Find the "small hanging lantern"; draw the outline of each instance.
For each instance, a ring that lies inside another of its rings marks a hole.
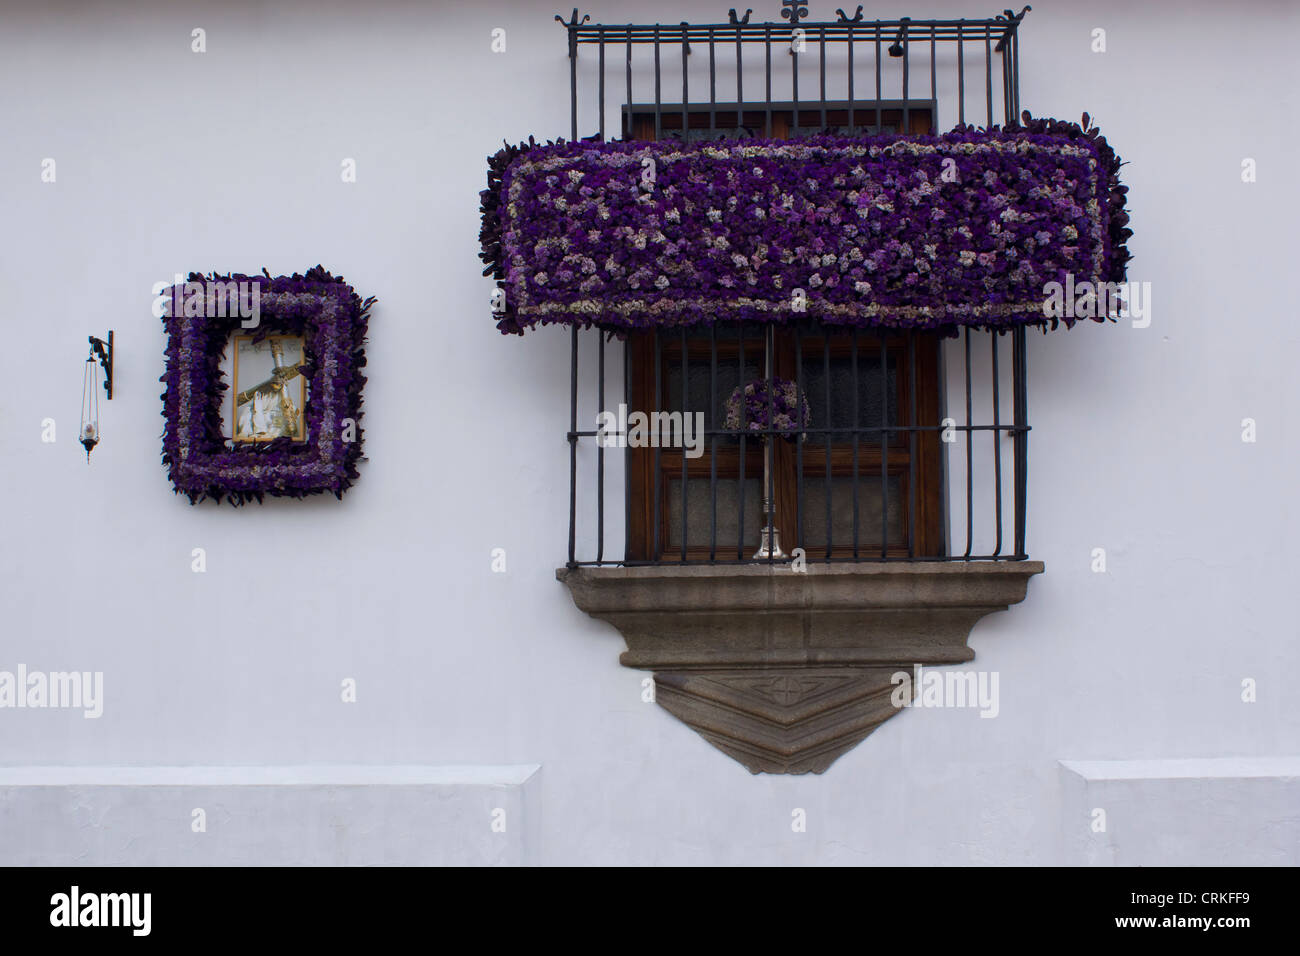
[[[85,447],[88,464],[91,450],[97,445],[100,439],[97,380],[98,372],[95,365],[97,356],[105,375],[103,386],[108,400],[112,400],[113,364],[113,332],[109,330],[107,342],[94,336],[89,337],[90,349],[83,372],[83,390],[79,441]]]

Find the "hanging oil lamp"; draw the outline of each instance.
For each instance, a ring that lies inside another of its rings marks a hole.
[[[79,440],[85,449],[88,464],[91,450],[98,444],[100,437],[96,357],[105,374],[103,385],[108,400],[112,400],[113,362],[113,332],[109,330],[107,342],[94,336],[89,337],[90,350],[84,366],[80,432]]]

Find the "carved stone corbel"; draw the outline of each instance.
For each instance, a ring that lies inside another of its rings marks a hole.
[[[810,565],[801,573],[781,564],[558,568],[557,574],[581,610],[618,628],[628,647],[619,660],[626,666],[654,671],[657,702],[753,773],[820,773],[899,710],[893,703],[893,674],[922,665],[958,664],[975,657],[966,640],[978,619],[1024,600],[1029,578],[1045,569],[1041,561],[937,562]]]

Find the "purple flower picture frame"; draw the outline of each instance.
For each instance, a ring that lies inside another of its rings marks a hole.
[[[359,477],[355,466],[362,454],[362,400],[365,336],[373,297],[362,300],[349,284],[318,266],[305,273],[279,277],[190,273],[186,283],[165,290],[163,323],[167,334],[164,404],[163,461],[176,494],[186,495],[192,504],[208,499],[238,506],[270,496],[304,497],[327,492],[339,497]],[[233,333],[262,338],[269,335],[301,335],[304,341],[302,374],[307,383],[305,442],[285,437],[263,442],[234,444],[223,435],[222,412],[229,386],[220,365]],[[226,306],[232,289],[243,290],[244,306],[256,301],[256,323],[251,325],[244,309]]]

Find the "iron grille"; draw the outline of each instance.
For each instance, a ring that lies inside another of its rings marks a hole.
[[[781,530],[809,561],[1024,560],[1027,477],[1027,359],[1024,327],[1005,332],[963,330],[939,348],[937,415],[921,415],[915,363],[935,333],[846,331],[838,343],[817,323],[798,323],[779,333],[793,339],[796,394],[815,384],[819,342],[825,410],[833,406],[831,365],[847,352],[852,412],[848,424],[814,420],[792,444],[795,527]],[[579,50],[595,45],[595,93],[589,100],[597,136],[605,138],[610,49],[624,55],[621,135],[632,136],[634,117],[653,118],[653,135],[726,135],[726,119],[770,138],[775,118],[786,116],[789,136],[820,131],[842,116],[847,130],[913,129],[917,117],[935,134],[945,107],[958,122],[1006,123],[1019,115],[1018,28],[1029,8],[982,20],[863,20],[862,7],[831,22],[808,22],[805,3],[782,0],[782,23],[757,23],[732,9],[728,24],[589,24],[590,16],[555,17],[568,32],[572,139],[579,138]],[[684,329],[647,333],[638,345],[623,339],[620,376],[610,376],[606,354],[613,337],[597,330],[571,329],[569,567],[680,563],[747,563],[754,560],[753,503],[747,500],[753,443],[766,459],[759,493],[770,502],[776,491],[777,432],[718,427],[720,382],[745,381],[748,348],[770,356],[772,328],[738,326],[693,333]],[[673,402],[664,365],[678,361],[681,412],[708,411],[703,437],[709,446],[707,507],[692,514],[687,456],[681,453],[680,475],[668,476],[663,447],[652,448],[653,464],[624,448],[610,463],[596,426],[597,414],[631,406],[634,379],[650,376],[654,412]],[[734,529],[729,508],[719,509],[719,490],[734,478],[718,476],[720,445],[738,445]],[[762,97],[745,97],[745,54],[757,49],[762,57]],[[691,99],[691,56],[708,53],[708,98]],[[863,366],[871,366],[881,391],[874,421],[863,415]],[[835,491],[834,440],[851,447],[847,493]],[[800,97],[800,58],[817,54],[817,95]],[[923,483],[921,446],[941,437],[941,467]],[[733,96],[719,101],[718,72],[722,54],[734,55]],[[774,94],[773,49],[789,57],[789,94]],[[623,521],[612,525],[605,518],[608,483],[622,484]],[[680,102],[665,103],[665,63],[680,60]],[[917,521],[931,499],[942,509],[935,535],[919,530]],[[691,373],[707,360],[708,401],[690,395]],[[893,415],[886,389],[892,367],[912,388],[895,394]],[[1010,489],[1004,487],[1003,441],[1011,439]],[[648,500],[644,533],[637,533],[635,506]],[[872,77],[866,99],[857,72],[865,61]],[[843,54],[843,70],[827,65],[837,50]],[[842,73],[842,89],[828,89],[828,78]],[[952,68],[955,83],[940,80],[942,69]],[[678,485],[676,496],[665,495],[665,481]],[[596,388],[580,389],[581,371]],[[637,490],[637,468],[650,473]],[[964,497],[950,493],[964,478]],[[652,84],[653,97],[636,95]]]

